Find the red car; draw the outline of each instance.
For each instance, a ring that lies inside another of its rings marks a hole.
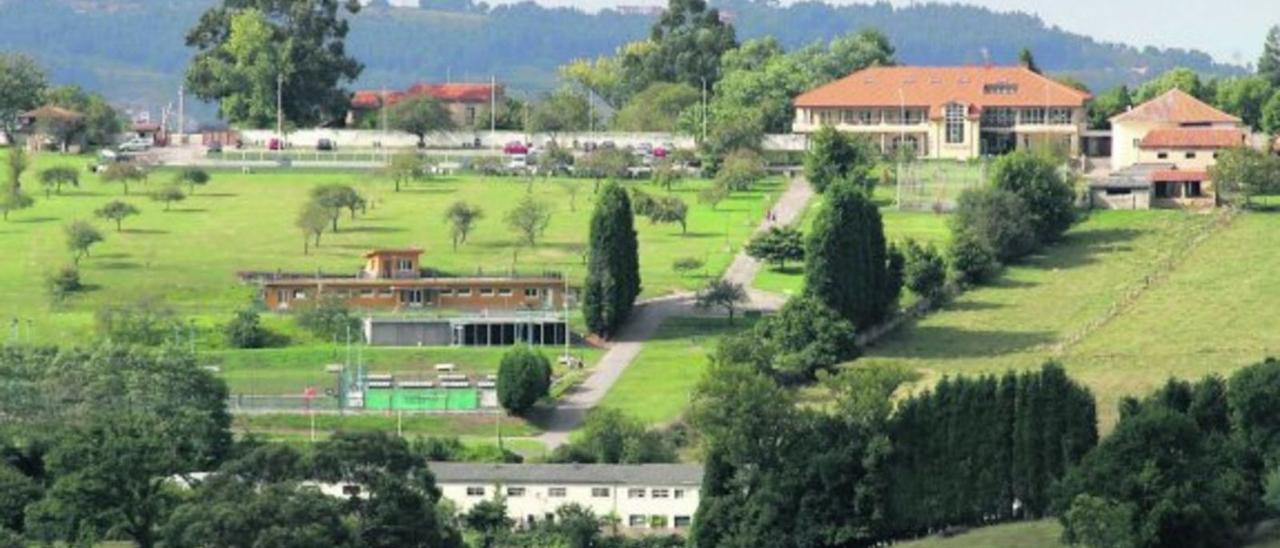
[[[506,144],[503,149],[504,154],[512,155],[515,154],[527,154],[529,150],[525,144],[515,141]]]
[[[283,142],[277,138],[273,138],[268,141],[268,149],[273,151],[282,150],[283,148]]]

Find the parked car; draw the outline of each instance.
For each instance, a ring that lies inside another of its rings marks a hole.
[[[270,138],[267,145],[268,150],[277,151],[283,149],[283,143],[281,139],[277,138]]]
[[[336,150],[336,142],[326,138],[322,138],[317,141],[316,150],[321,151],[331,151]]]
[[[523,143],[517,141],[513,141],[506,144],[503,148],[504,154],[513,155],[520,155],[527,154],[530,148]]]
[[[223,144],[219,141],[213,141],[208,144],[206,150],[208,154],[215,154],[223,152]]]
[[[148,150],[151,146],[151,142],[149,140],[139,137],[133,137],[121,143],[117,148],[120,152],[140,152]]]
[[[529,166],[528,156],[525,154],[514,154],[510,155],[506,166],[508,170],[515,171],[527,169]]]

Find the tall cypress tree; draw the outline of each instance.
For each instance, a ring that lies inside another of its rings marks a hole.
[[[628,317],[641,290],[637,240],[631,203],[626,191],[616,183],[610,182],[603,188],[594,211],[590,227],[588,272],[583,294],[583,310],[588,329],[605,337],[612,336]]]
[[[1280,25],[1276,25],[1271,27],[1264,43],[1264,50],[1256,68],[1259,75],[1264,77],[1270,81],[1273,86],[1280,87]]]
[[[806,246],[806,292],[826,304],[861,330],[875,325],[887,317],[896,305],[901,285],[900,270],[891,266],[879,211],[867,196],[856,187],[856,182],[845,179],[836,182],[827,189],[826,200],[818,213]]]

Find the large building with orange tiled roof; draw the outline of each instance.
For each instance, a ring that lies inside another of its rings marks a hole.
[[[347,126],[359,125],[361,121],[370,115],[376,113],[384,106],[390,106],[402,101],[416,97],[425,96],[433,97],[446,107],[457,126],[466,127],[474,125],[483,108],[492,101],[500,103],[504,101],[504,86],[488,83],[446,83],[440,84],[420,83],[412,86],[407,91],[363,90],[357,91],[353,94],[347,119]]]
[[[1080,137],[1086,126],[1085,104],[1091,95],[1019,66],[918,67],[914,66],[870,67],[804,93],[795,99],[796,115],[792,131],[807,135],[827,124],[845,132],[866,136],[886,153],[906,149],[920,157],[965,160],[987,154],[998,154],[1021,148],[1050,147],[1075,157],[1080,151]]]

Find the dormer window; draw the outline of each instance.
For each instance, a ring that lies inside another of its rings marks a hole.
[[[984,94],[991,95],[1012,95],[1017,93],[1018,87],[1016,84],[1007,82],[1001,82],[997,83],[989,84],[984,85]]]
[[[406,258],[397,258],[396,261],[396,270],[403,272],[408,272],[413,270],[413,260]]]

